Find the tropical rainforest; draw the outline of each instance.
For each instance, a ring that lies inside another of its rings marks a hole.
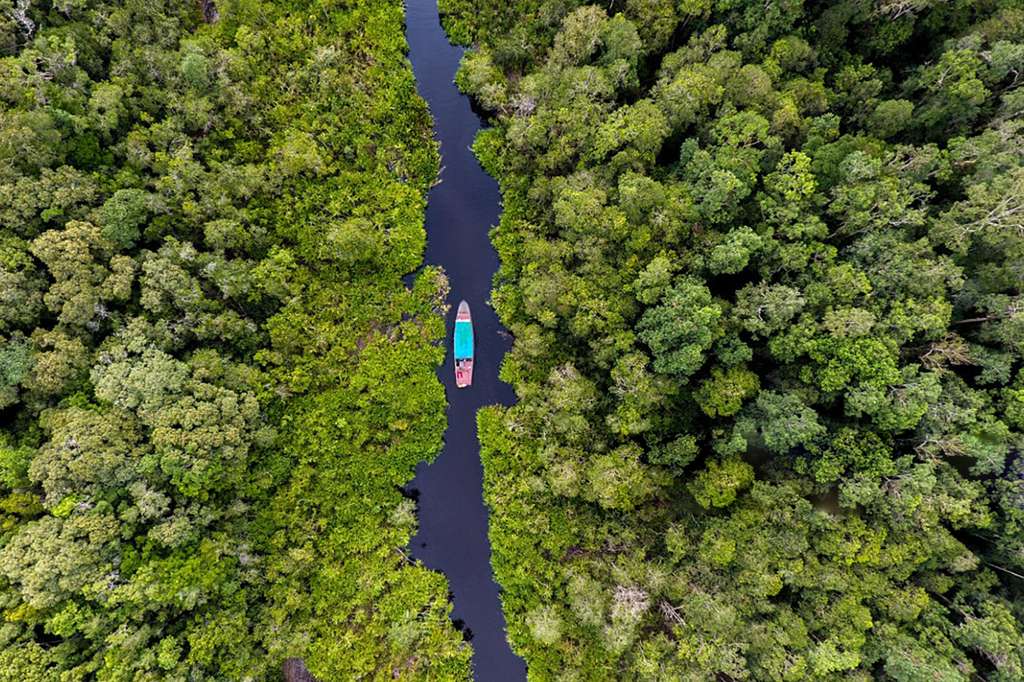
[[[487,408],[479,414],[495,570],[513,643],[536,680],[892,680],[901,682],[1018,681],[1024,677],[1024,13],[1020,0],[619,0],[590,4],[566,0],[441,0],[444,23],[453,38],[471,46],[456,77],[493,123],[476,139],[475,152],[503,189],[504,213],[492,237],[502,261],[492,301],[516,341],[501,370],[520,398],[513,408]]]
[[[489,118],[473,149],[503,190],[503,217],[491,236],[502,261],[491,301],[516,340],[501,369],[519,402],[478,413],[495,573],[514,650],[526,659],[531,680],[1019,682],[1024,676],[1024,6],[1021,0],[516,0],[440,0],[450,37],[469,46],[456,81]],[[300,657],[320,680],[468,680],[472,647],[451,623],[446,579],[407,557],[416,505],[401,494],[416,465],[441,449],[446,397],[434,371],[444,358],[446,275],[422,264],[426,194],[439,172],[439,153],[407,59],[400,0],[0,0],[0,681],[280,680],[283,660]]]
[[[280,679],[283,659],[301,657],[319,679],[467,679],[471,649],[452,625],[445,578],[409,561],[403,551],[415,527],[414,503],[399,492],[417,463],[440,450],[446,400],[433,370],[443,357],[445,277],[438,269],[424,269],[408,287],[402,281],[422,260],[424,197],[439,168],[427,107],[419,97],[406,55],[402,5],[396,0],[216,0],[0,0],[0,680],[13,682],[243,680]]]

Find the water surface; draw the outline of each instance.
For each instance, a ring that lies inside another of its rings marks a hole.
[[[464,624],[473,646],[475,679],[481,682],[521,681],[526,678],[525,663],[511,652],[505,636],[505,622],[500,606],[499,589],[492,576],[487,532],[488,514],[482,498],[482,474],[475,420],[476,410],[487,404],[512,404],[515,394],[497,375],[500,361],[511,342],[487,301],[498,260],[487,233],[498,221],[501,199],[496,182],[482,170],[469,148],[482,123],[452,82],[463,50],[449,44],[439,22],[435,0],[406,0],[407,38],[419,92],[430,106],[442,158],[441,182],[430,191],[426,216],[427,244],[424,262],[442,266],[450,279],[448,357],[438,373],[446,388],[448,403],[445,448],[431,466],[421,464],[408,488],[419,492],[419,531],[410,544],[414,556],[430,568],[445,573],[453,596],[453,619]],[[459,390],[455,387],[451,348],[451,334],[458,301],[467,300],[473,317],[476,345],[473,387]]]

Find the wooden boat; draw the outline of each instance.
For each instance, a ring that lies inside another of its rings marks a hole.
[[[461,389],[472,385],[474,353],[474,343],[472,321],[469,306],[465,301],[461,301],[458,308],[455,325],[454,340],[454,358],[456,386]]]

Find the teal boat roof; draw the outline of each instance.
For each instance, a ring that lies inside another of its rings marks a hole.
[[[472,324],[468,321],[457,321],[455,325],[454,344],[455,358],[460,359],[473,358],[474,342]]]

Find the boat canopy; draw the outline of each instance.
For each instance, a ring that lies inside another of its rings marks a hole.
[[[455,359],[469,359],[473,357],[473,334],[472,323],[467,320],[460,320],[455,323],[454,350],[454,355]]]

